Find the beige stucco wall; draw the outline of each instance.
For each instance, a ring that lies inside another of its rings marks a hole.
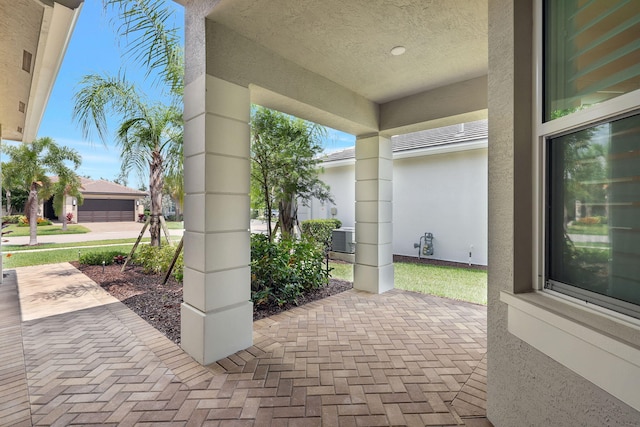
[[[531,43],[533,0],[489,0],[489,7],[489,278],[488,301],[488,418],[497,426],[637,426],[640,422],[640,414],[609,394],[509,333],[507,329],[507,306],[499,300],[499,291],[531,289],[532,230],[531,207],[532,203],[531,188],[531,102],[532,82]]]

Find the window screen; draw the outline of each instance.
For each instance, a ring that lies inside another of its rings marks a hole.
[[[548,187],[547,192],[547,287],[638,317],[640,313],[640,115],[635,115],[547,140]]]

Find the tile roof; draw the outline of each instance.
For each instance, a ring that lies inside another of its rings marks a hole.
[[[81,192],[84,196],[88,194],[97,195],[101,194],[108,195],[129,195],[133,197],[144,197],[148,193],[112,182],[104,180],[95,180],[83,177],[79,177],[82,185]],[[58,178],[55,176],[50,177],[52,182],[57,182]]]
[[[403,152],[437,146],[447,145],[474,141],[488,138],[488,127],[487,120],[481,120],[458,125],[454,125],[433,129],[396,136],[391,137],[393,153]],[[355,158],[355,147],[351,147],[343,150],[327,154],[320,159],[324,162],[330,162]]]

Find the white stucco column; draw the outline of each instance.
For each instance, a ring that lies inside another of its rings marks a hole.
[[[248,89],[209,75],[203,75],[185,86],[184,137],[185,205],[184,212],[185,235],[184,254],[185,265],[184,278],[184,300],[181,311],[182,318],[181,329],[183,349],[202,364],[209,364],[252,345],[252,304],[250,300],[250,243],[249,224],[250,134],[249,130],[250,102]]]
[[[391,143],[390,139],[377,135],[372,136],[359,136],[356,140],[356,153],[355,228],[356,250],[354,272],[354,288],[374,293],[381,293],[394,288],[394,278],[392,244],[392,187],[393,165]]]

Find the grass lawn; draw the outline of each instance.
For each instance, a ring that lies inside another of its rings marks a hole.
[[[596,224],[592,225],[578,224],[574,224],[567,227],[567,232],[570,234],[598,235],[608,235],[608,224]]]
[[[73,249],[47,250],[19,253],[10,253],[3,255],[3,268],[5,269],[28,266],[64,262],[77,261],[78,257],[79,249]],[[97,252],[114,251],[118,250],[127,253],[131,250],[132,243],[116,246],[107,246],[95,248],[91,248],[83,249],[82,252]]]
[[[67,231],[62,231],[62,225],[49,225],[47,226],[37,226],[37,236],[64,234],[82,234],[90,232],[90,230],[83,226],[79,225],[68,225]],[[4,237],[9,237],[30,236],[30,227],[19,227],[15,224],[11,224],[2,231],[13,231]]]
[[[57,243],[40,243],[36,246],[4,244],[2,246],[2,253],[30,250],[46,250],[64,248],[72,248],[91,246],[95,246],[134,243],[137,238],[127,238],[125,239],[121,239],[101,240],[81,242]],[[142,238],[141,243],[146,243],[150,242],[150,238]],[[175,238],[171,239],[175,241]]]
[[[184,223],[181,221],[166,221],[167,227],[169,229],[183,229],[184,227]]]
[[[395,288],[418,292],[485,305],[487,304],[487,272],[483,270],[406,263],[394,263],[394,270]],[[332,277],[345,280],[353,280],[353,266],[349,264],[330,263]]]

